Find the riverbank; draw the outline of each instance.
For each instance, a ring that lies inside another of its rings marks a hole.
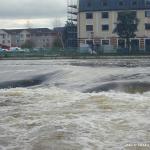
[[[142,56],[70,56],[64,57],[54,56],[50,56],[46,57],[48,56],[40,57],[0,57],[0,60],[42,60],[57,59],[150,59],[150,55],[146,56],[144,56],[140,55]]]

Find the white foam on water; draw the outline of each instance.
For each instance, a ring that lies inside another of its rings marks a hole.
[[[149,92],[142,94],[130,94],[111,91],[112,92],[88,93],[83,93],[75,91],[69,91],[55,87],[49,88],[39,88],[35,89],[21,88],[2,90],[0,90],[0,131],[0,145],[7,150],[47,150],[51,149],[58,150],[68,150],[72,149],[75,150],[80,149],[84,150],[99,149],[111,149],[118,150],[123,148],[127,143],[134,142],[142,142],[146,143],[150,141],[150,129],[149,131],[150,122],[149,118],[150,110]]]
[[[94,93],[81,93],[88,89],[92,89],[101,85],[113,82],[121,83],[126,82],[130,83],[132,81],[137,82],[148,83],[149,81],[150,72],[149,61],[143,60],[133,60],[132,63],[127,60],[41,60],[37,61],[1,61],[0,68],[1,72],[0,75],[1,82],[10,81],[22,80],[38,76],[39,75],[47,75],[55,72],[55,74],[50,76],[41,84],[33,87],[27,88],[1,89],[0,92],[0,150],[72,150],[118,150],[125,149],[125,144],[140,143],[149,143],[150,139],[150,121],[149,117],[150,113],[150,92],[130,94],[128,93],[116,91],[111,91]],[[117,66],[121,64],[124,67]]]

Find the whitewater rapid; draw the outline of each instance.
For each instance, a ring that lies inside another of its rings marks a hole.
[[[33,61],[1,61],[0,64],[0,134],[0,150],[117,150],[130,149],[125,145],[130,144],[150,144],[150,83],[150,64],[149,60],[65,60],[37,60]]]

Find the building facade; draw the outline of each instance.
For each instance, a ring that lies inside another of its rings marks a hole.
[[[5,45],[3,46],[10,47],[11,45],[11,35],[4,30],[0,30],[0,46]]]
[[[11,47],[22,47],[25,43],[29,41],[33,43],[33,47],[36,48],[51,48],[53,45],[54,40],[57,38],[57,32],[55,32],[47,28],[34,28],[30,29],[14,29],[10,30],[2,29],[0,31],[0,44],[2,48],[2,46]]]
[[[116,33],[115,35],[113,31],[114,31],[119,13],[123,12],[124,11],[132,11],[137,14],[136,15],[139,20],[138,30],[136,34],[136,38],[132,39],[130,39],[131,43],[131,47],[135,47],[137,50],[144,51],[149,51],[150,53],[150,0],[79,0],[78,24],[78,39],[80,47],[85,44],[98,45],[103,46],[110,49],[115,48],[120,48],[118,47],[124,48],[126,45],[125,39],[120,39]]]

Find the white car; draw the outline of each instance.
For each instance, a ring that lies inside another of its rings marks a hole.
[[[11,50],[7,49],[2,49],[2,51],[10,52],[9,51]]]
[[[12,47],[11,46],[10,51],[20,51],[22,49],[18,47]]]
[[[30,52],[30,50],[26,48],[25,49],[21,49],[21,51],[26,52]]]
[[[1,47],[0,50],[0,52],[3,52],[4,51]]]

